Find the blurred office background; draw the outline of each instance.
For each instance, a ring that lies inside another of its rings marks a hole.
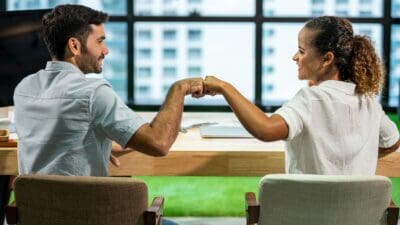
[[[325,15],[335,15],[348,18],[353,22],[355,33],[369,36],[373,40],[379,55],[383,57],[388,72],[387,83],[380,99],[386,110],[396,110],[399,104],[400,52],[400,0],[180,0],[6,0],[0,2],[0,10],[18,10],[51,8],[56,5],[65,3],[82,4],[106,12],[111,16],[106,26],[106,42],[110,51],[104,63],[102,76],[110,82],[120,97],[134,109],[158,109],[164,99],[170,85],[177,80],[195,76],[215,75],[233,84],[250,100],[266,111],[271,111],[295,95],[300,88],[308,84],[304,81],[297,81],[297,65],[292,60],[292,56],[297,50],[297,33],[309,18]],[[221,96],[198,99],[187,98],[188,110],[228,110],[227,104]]]

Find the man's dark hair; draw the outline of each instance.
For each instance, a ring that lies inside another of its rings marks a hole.
[[[81,42],[82,50],[86,50],[86,40],[91,31],[90,24],[100,25],[108,20],[108,15],[103,12],[95,10],[85,6],[79,5],[65,4],[67,5],[58,5],[50,12],[44,15],[42,20],[44,40],[52,57],[54,57],[59,60],[63,60],[65,56],[65,49],[68,39],[72,37],[76,38]]]

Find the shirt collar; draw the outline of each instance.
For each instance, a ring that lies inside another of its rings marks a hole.
[[[74,65],[68,62],[64,61],[48,61],[46,65],[46,69],[44,70],[53,70],[57,71],[64,70],[78,73],[83,74],[81,70]]]
[[[326,80],[319,84],[320,87],[335,89],[342,92],[346,94],[353,95],[355,94],[355,90],[356,86],[355,84],[351,82],[347,82],[335,80]]]

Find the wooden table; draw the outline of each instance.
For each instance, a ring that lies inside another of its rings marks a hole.
[[[151,175],[163,175],[226,176],[261,176],[271,173],[284,173],[284,141],[279,141],[267,143],[259,141],[253,138],[235,139],[205,139],[200,137],[198,128],[192,128],[186,133],[180,133],[169,154],[165,157],[152,157],[136,152],[115,152],[122,164],[118,169],[111,165],[108,170],[111,176]],[[3,188],[8,180],[9,175],[17,175],[17,148],[0,148],[0,176],[3,181]],[[239,124],[235,116],[231,113],[184,113],[183,124],[195,123],[200,121],[217,122],[221,124]],[[377,174],[393,177],[400,177],[400,151],[386,155],[382,155],[378,162]],[[140,113],[144,118],[150,121],[155,114],[153,113]],[[4,189],[2,189],[0,193],[4,193]]]

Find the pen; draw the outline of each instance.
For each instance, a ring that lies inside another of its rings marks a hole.
[[[196,123],[188,126],[182,127],[181,126],[180,132],[185,133],[187,132],[187,129],[198,127],[205,125],[213,125],[218,123],[216,122],[204,122],[200,123]]]

